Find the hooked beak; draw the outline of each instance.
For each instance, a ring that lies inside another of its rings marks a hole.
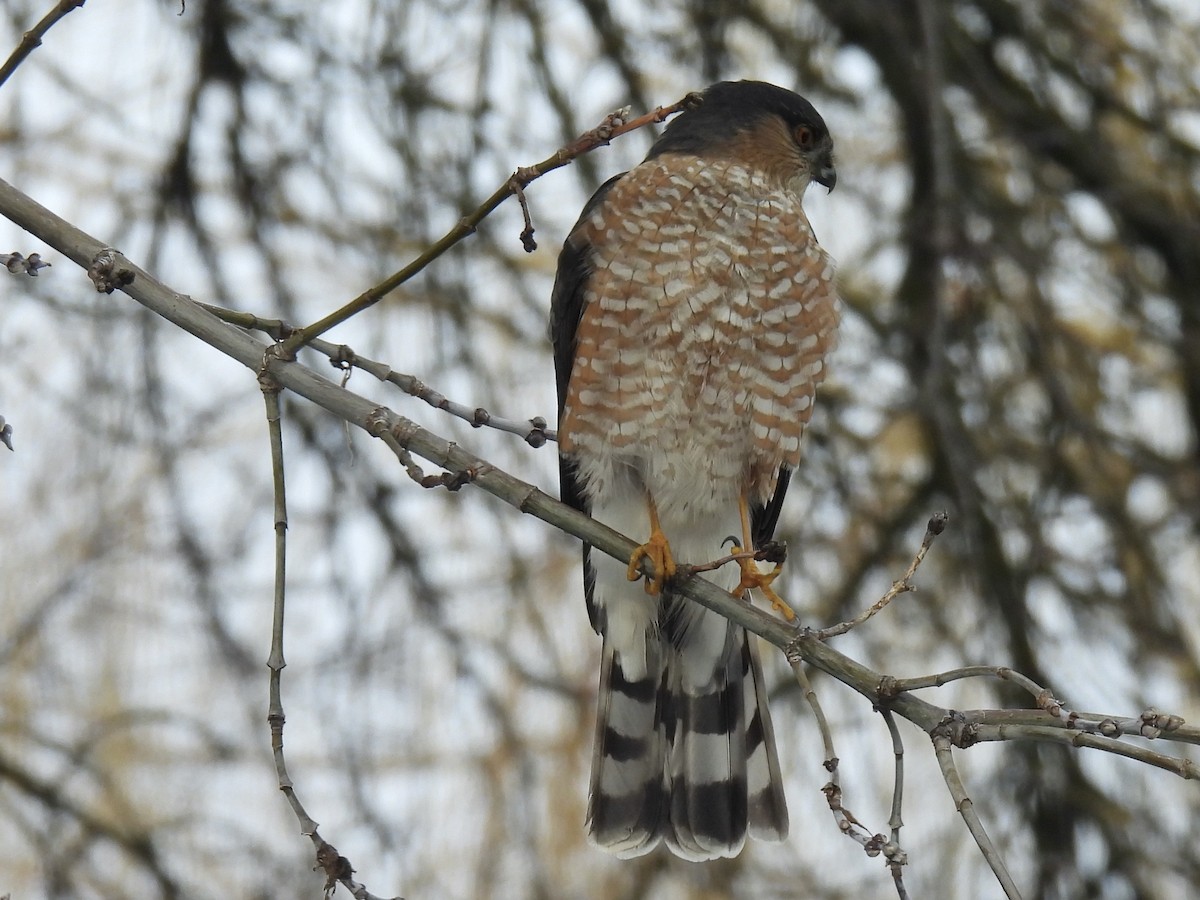
[[[826,157],[815,169],[812,180],[821,185],[826,187],[829,193],[833,191],[837,181],[837,174],[831,157]]]

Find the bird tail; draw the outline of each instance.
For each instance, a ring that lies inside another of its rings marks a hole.
[[[636,857],[649,852],[661,841],[664,809],[668,788],[664,766],[665,731],[662,719],[664,667],[661,660],[653,660],[644,677],[630,679],[626,674],[611,642],[606,638],[603,646],[596,731],[593,753],[587,822],[590,841],[622,858]]]
[[[618,655],[606,639],[601,672],[600,695],[588,814],[590,841],[623,858],[647,854],[663,839],[675,855],[697,861],[738,855],[747,837],[778,841],[788,834],[788,818],[760,660],[752,638],[742,628],[726,623],[728,630],[726,650],[712,675],[702,687],[690,683],[678,651],[665,642],[649,641],[663,648],[662,659],[649,660],[643,678],[627,680]],[[697,610],[690,615],[715,618],[715,613]],[[719,625],[711,619],[704,626]]]
[[[753,640],[742,628],[730,625],[731,646],[722,671],[716,671],[708,691],[693,694],[684,682],[674,687],[675,723],[667,722],[669,785],[669,823],[663,835],[671,851],[684,858],[698,861],[738,855],[748,835],[758,840],[779,841],[787,837],[788,817],[760,660]]]

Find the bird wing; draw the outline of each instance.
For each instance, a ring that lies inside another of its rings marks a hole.
[[[615,183],[627,173],[621,173],[607,180],[590,198],[560,253],[551,302],[550,329],[557,388],[558,416],[561,421],[576,353],[578,328],[584,312],[586,287],[590,272],[591,245],[579,235],[579,224],[588,219],[605,198]],[[561,452],[559,458],[560,484],[560,500],[572,507],[590,515],[591,509],[573,465]],[[598,634],[601,630],[598,610],[593,600],[595,575],[590,559],[590,544],[583,543],[582,549],[585,597],[592,627]]]
[[[776,485],[771,500],[765,504],[754,504],[751,509],[751,529],[755,549],[761,547],[773,537],[790,481],[791,470],[787,465],[779,467]]]

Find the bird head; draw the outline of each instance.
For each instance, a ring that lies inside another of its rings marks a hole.
[[[708,159],[728,159],[760,170],[789,189],[801,195],[812,181],[832,191],[838,180],[833,158],[833,141],[821,116],[808,101],[791,91],[765,82],[738,81],[716,83],[703,91],[700,105],[686,111],[671,121],[648,155],[648,159],[667,153],[689,154]]]

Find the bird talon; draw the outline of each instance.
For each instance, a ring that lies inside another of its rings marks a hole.
[[[764,588],[763,593],[771,603],[773,610],[781,614],[786,621],[791,622],[797,618],[795,611],[773,590],[769,588]]]
[[[677,568],[667,539],[660,529],[654,528],[647,542],[637,547],[632,554],[627,571],[627,580],[636,581],[641,575],[640,566],[642,559],[649,559],[654,568],[654,574],[647,577],[644,585],[646,593],[655,596],[661,594],[666,581],[675,576]]]
[[[747,590],[758,589],[771,604],[773,609],[790,622],[796,619],[796,614],[771,586],[782,571],[782,564],[778,562],[770,572],[760,572],[754,560],[750,558],[737,558],[737,562],[741,570],[741,574],[738,585],[730,592],[736,597],[741,598]],[[735,556],[743,552],[742,548],[735,544],[732,551]]]

